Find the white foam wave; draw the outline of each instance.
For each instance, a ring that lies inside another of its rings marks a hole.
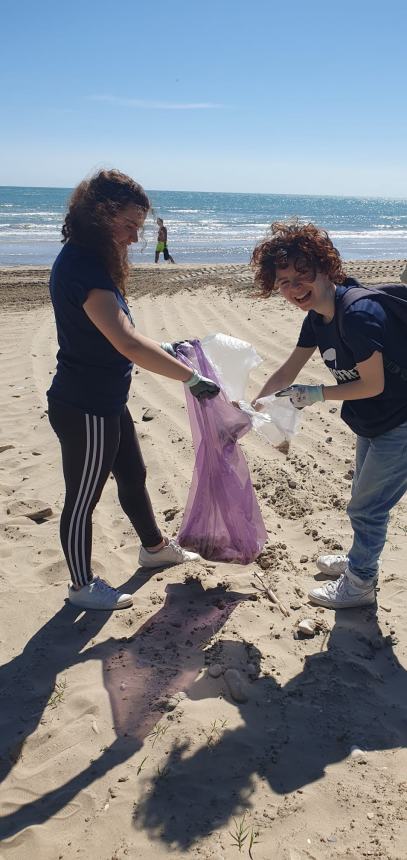
[[[20,219],[31,217],[36,217],[34,218],[40,219],[45,217],[50,218],[57,220],[61,220],[61,211],[34,210],[20,210],[11,213],[7,211],[7,217],[10,217]]]
[[[3,230],[0,226],[0,240],[4,238],[17,238],[23,241],[26,238],[35,238],[39,239],[45,237],[45,238],[58,237],[60,236],[60,231],[54,227],[38,227],[34,225],[25,229],[12,229]]]
[[[345,231],[333,230],[329,231],[331,238],[338,239],[350,239],[354,240],[369,239],[375,240],[390,239],[407,239],[407,229],[376,229],[378,230]]]

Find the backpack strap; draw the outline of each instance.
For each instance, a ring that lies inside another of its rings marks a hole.
[[[344,331],[344,317],[346,309],[352,305],[355,301],[376,296],[380,299],[386,298],[393,302],[393,310],[395,305],[402,308],[397,315],[405,324],[407,321],[407,302],[406,297],[402,295],[404,285],[385,285],[383,290],[371,288],[365,288],[353,278],[347,278],[343,286],[349,287],[337,303],[336,308],[336,317],[340,336],[345,345],[349,348]],[[382,354],[383,362],[385,369],[392,373],[400,376],[403,382],[407,382],[407,369],[400,366]],[[389,292],[385,291],[388,286]]]
[[[344,282],[343,286],[347,287],[346,291],[341,298],[336,307],[340,336],[344,339],[343,325],[344,315],[347,309],[356,301],[360,299],[376,299],[383,306],[393,313],[400,321],[403,325],[407,326],[407,286],[401,283],[391,284],[381,284],[375,288],[370,288],[363,287],[356,279],[348,277]]]
[[[336,307],[336,313],[338,324],[339,332],[342,339],[346,345],[346,338],[344,334],[344,316],[347,309],[349,307],[357,300],[369,298],[373,295],[377,294],[378,291],[374,289],[368,289],[364,287],[355,279],[348,277],[342,285],[347,287],[346,291],[341,297]]]

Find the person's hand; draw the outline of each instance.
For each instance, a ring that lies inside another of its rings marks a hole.
[[[310,406],[316,402],[324,401],[323,385],[292,385],[275,393],[275,397],[289,397],[291,402],[297,409],[301,409],[307,406]]]
[[[162,342],[160,343],[160,347],[174,358],[177,358],[176,351],[177,347],[183,344],[183,343],[187,343],[190,341],[179,341],[171,343],[166,342]]]
[[[199,400],[215,397],[219,394],[220,388],[215,382],[205,377],[200,375],[197,371],[193,371],[192,375],[190,378],[185,384],[190,388],[191,394]]]
[[[172,343],[166,342],[160,342],[160,347],[170,355],[175,358],[177,358],[176,353],[176,352]]]
[[[264,404],[260,404],[257,399],[258,398],[254,398],[251,402],[251,406],[255,411],[260,412],[264,409]]]

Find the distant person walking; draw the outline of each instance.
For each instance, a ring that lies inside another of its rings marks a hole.
[[[176,263],[168,250],[167,243],[167,229],[164,225],[163,219],[157,218],[156,222],[159,228],[157,238],[157,242],[155,254],[155,263],[159,262],[160,253],[164,253],[164,260],[172,263]]]

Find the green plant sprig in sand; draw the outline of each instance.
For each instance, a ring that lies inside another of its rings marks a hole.
[[[47,703],[47,707],[54,709],[58,706],[58,704],[64,701],[64,695],[67,684],[66,678],[64,676],[60,681],[56,682],[54,690]]]
[[[248,839],[248,853],[251,860],[253,860],[252,850],[255,844],[259,844],[257,837],[259,834],[254,827],[246,823],[246,811],[240,819],[233,819],[234,823],[234,832],[229,831],[229,833],[232,838],[232,846],[237,847],[240,854]]]

